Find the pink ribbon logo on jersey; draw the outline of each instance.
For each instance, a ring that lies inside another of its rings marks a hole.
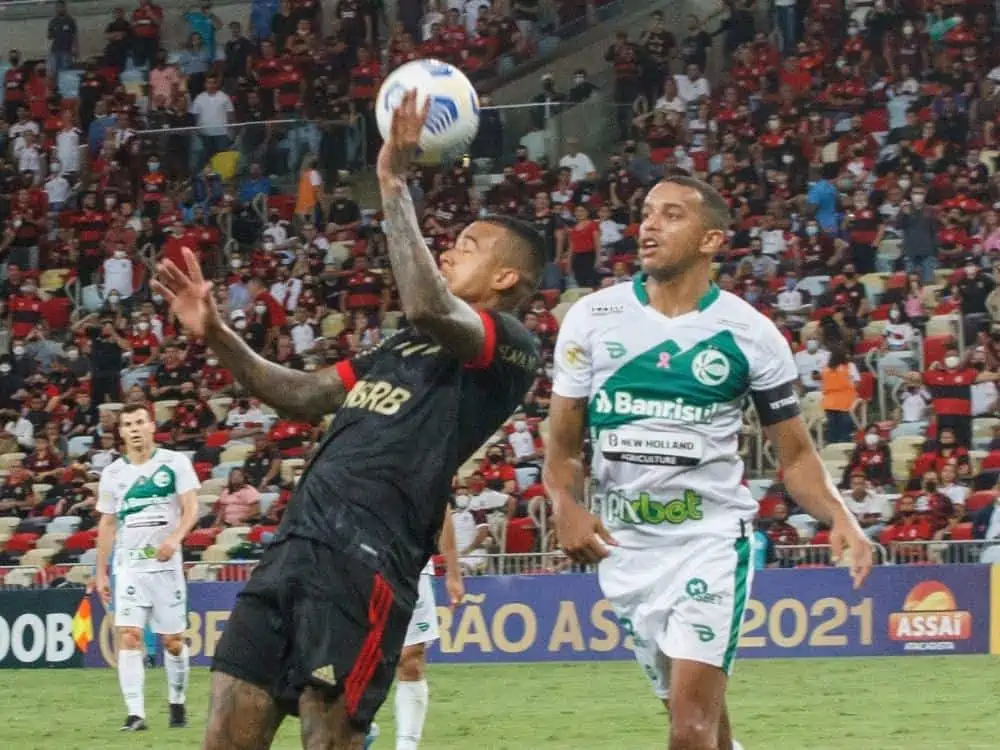
[[[657,365],[658,369],[669,369],[671,360],[671,355],[667,352],[661,352],[659,355],[659,359]]]

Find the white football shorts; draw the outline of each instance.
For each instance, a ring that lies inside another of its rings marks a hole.
[[[418,587],[418,599],[410,620],[404,643],[404,647],[428,643],[439,639],[439,628],[436,610],[436,602],[432,582],[432,575],[425,573],[421,573]]]
[[[155,633],[169,635],[181,633],[187,631],[187,601],[186,582],[181,568],[152,571],[133,571],[127,568],[121,568],[116,571],[114,590],[114,615],[115,627],[133,627],[144,629],[148,624]]]

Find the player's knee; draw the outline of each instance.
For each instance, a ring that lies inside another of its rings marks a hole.
[[[669,745],[669,750],[718,750],[718,726],[707,720],[697,718],[685,719],[674,717],[671,722]]]
[[[118,636],[119,648],[123,650],[141,650],[143,646],[143,636],[141,632],[138,628],[126,627],[118,628]]]
[[[173,634],[169,635],[164,635],[162,638],[164,649],[173,656],[179,656],[183,650],[184,644],[183,634]]]
[[[421,645],[408,647],[404,649],[397,667],[397,679],[401,681],[418,681],[424,679],[425,663],[425,646]]]

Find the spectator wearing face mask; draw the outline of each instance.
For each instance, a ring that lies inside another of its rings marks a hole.
[[[823,347],[818,338],[812,337],[806,340],[806,346],[795,354],[795,360],[799,376],[799,381],[803,391],[807,393],[817,391],[821,388],[822,381],[821,374],[825,370],[830,359],[830,351]]]
[[[843,498],[848,508],[855,516],[869,538],[876,541],[892,515],[892,506],[884,495],[873,489],[863,471],[853,471],[850,477],[849,491],[843,493]]]
[[[800,326],[805,320],[804,315],[808,314],[812,306],[808,302],[804,293],[799,289],[798,280],[794,274],[787,274],[783,282],[783,287],[776,297],[776,307],[788,316],[790,322]]]
[[[169,427],[172,432],[172,443],[179,450],[197,450],[204,444],[208,431],[216,425],[216,418],[210,407],[198,395],[192,382],[186,382],[181,387],[179,402],[175,408]]]
[[[882,438],[878,428],[874,425],[870,425],[854,448],[843,475],[841,486],[848,486],[850,482],[850,477],[858,473],[863,474],[867,481],[878,487],[890,487],[894,485],[894,479],[892,475],[892,458],[889,446]]]
[[[977,383],[1000,381],[1000,372],[980,371],[963,365],[957,349],[948,349],[943,362],[935,362],[923,373],[912,371],[902,376],[911,385],[925,385],[929,391],[932,399],[932,410],[936,416],[939,432],[949,428],[960,445],[970,446],[972,437],[972,386]]]
[[[965,262],[962,277],[952,286],[952,297],[958,301],[963,318],[966,341],[972,341],[978,331],[981,324],[990,317],[986,304],[987,299],[996,286],[994,280],[977,265],[975,259],[970,257]]]
[[[454,499],[454,508],[452,515],[456,547],[463,572],[468,575],[482,572],[486,565],[489,545],[492,541],[488,525],[477,520],[471,509],[471,497],[461,489]]]
[[[479,471],[487,487],[493,490],[502,492],[507,495],[513,495],[517,490],[517,482],[516,473],[513,466],[506,461],[504,447],[500,444],[494,444],[488,448],[486,456],[480,466]]]
[[[936,447],[924,452],[915,463],[911,473],[914,478],[926,477],[928,472],[939,473],[949,463],[957,467],[970,465],[969,449],[959,442],[954,429],[950,428],[940,428]]]
[[[17,410],[11,410],[2,412],[3,434],[15,440],[19,450],[26,452],[31,451],[34,447],[34,425],[22,414]]]
[[[117,299],[129,299],[133,293],[133,263],[124,247],[119,246],[114,251],[112,255],[104,261],[102,269],[103,273],[103,292],[110,303],[117,294]]]
[[[569,102],[574,104],[582,102],[590,98],[597,89],[597,87],[587,79],[587,75],[585,69],[579,69],[574,72],[572,86],[569,90],[567,97]]]
[[[12,343],[10,361],[14,374],[23,379],[28,379],[35,375],[38,370],[38,363],[29,355],[23,339],[14,339]]]
[[[919,272],[922,282],[929,284],[934,283],[935,272],[939,264],[937,258],[939,247],[938,233],[940,226],[934,211],[926,205],[927,190],[923,187],[914,187],[909,200],[903,202],[897,220],[898,227],[902,235],[903,261],[907,273]]]
[[[21,285],[17,294],[11,297],[8,303],[8,312],[11,322],[11,333],[14,338],[25,338],[38,323],[42,316],[42,303],[37,293],[37,288],[33,280],[25,280]]]
[[[516,499],[510,494],[488,487],[487,482],[482,472],[476,471],[471,474],[467,481],[470,501],[469,509],[474,515],[478,524],[484,524],[489,528],[490,534],[493,538],[499,540],[503,539],[507,522],[515,516],[517,504]]]
[[[47,197],[50,214],[59,214],[69,199],[71,187],[69,182],[62,173],[60,163],[54,161],[49,164],[49,173],[44,184],[44,189]]]
[[[896,513],[879,536],[879,542],[887,548],[896,562],[914,562],[926,559],[927,546],[923,544],[914,544],[914,542],[926,542],[932,539],[934,531],[932,521],[926,513],[919,513],[916,509],[915,498],[905,494],[898,502]]]

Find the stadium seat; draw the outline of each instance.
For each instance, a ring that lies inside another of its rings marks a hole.
[[[572,305],[566,302],[561,302],[551,309],[551,313],[558,323],[561,325],[566,314]]]
[[[92,436],[83,435],[71,437],[68,441],[68,453],[70,458],[74,459],[84,455],[88,452],[93,444],[94,440]]]
[[[575,287],[573,288],[567,289],[560,295],[560,302],[564,302],[572,304],[593,291],[591,288],[583,287]]]
[[[220,422],[224,422],[227,417],[233,401],[232,397],[217,397],[209,400],[208,404],[216,418]]]
[[[4,576],[3,581],[4,586],[19,588],[26,588],[34,586],[36,582],[36,578],[40,571],[39,567],[16,567],[11,570]]]
[[[259,502],[260,512],[262,515],[267,513],[274,504],[276,502],[280,499],[280,493],[272,492],[260,493]]]
[[[96,565],[97,559],[97,552],[96,548],[92,548],[83,552],[79,557],[78,563],[91,566]]]
[[[221,479],[222,483],[217,491],[221,491],[228,479],[230,473],[233,468],[242,468],[244,461],[236,461],[221,463],[212,468],[210,478],[204,482],[209,482]]]
[[[222,547],[228,550],[233,547],[246,541],[252,529],[248,526],[240,526],[238,527],[230,527],[222,530],[216,538],[215,545]]]
[[[758,515],[760,518],[765,519],[773,517],[775,507],[780,503],[785,502],[782,498],[771,496],[765,496],[759,500]]]
[[[923,341],[923,352],[925,367],[933,363],[942,361],[948,348],[954,344],[954,338],[950,335],[926,336]]]
[[[77,531],[66,538],[63,543],[63,549],[68,552],[81,553],[94,548],[96,543],[96,535],[90,531]]]
[[[33,566],[41,568],[47,566],[57,551],[53,549],[40,549],[36,548],[28,551],[21,558],[21,565],[26,566]]]
[[[957,523],[951,530],[950,539],[953,541],[968,541],[973,539],[973,524],[970,522]]]
[[[984,459],[981,467],[981,471],[991,471],[1000,469],[1000,451],[993,451],[987,455]]]
[[[998,493],[993,490],[981,490],[972,493],[966,500],[966,512],[969,514],[974,514],[983,508],[988,506],[996,500]]]
[[[106,402],[98,405],[98,409],[101,413],[107,411],[116,413],[121,411],[124,407],[124,404],[119,402]]]
[[[214,478],[203,481],[197,493],[200,496],[216,495],[216,498],[226,488],[227,482],[228,474],[232,467],[226,469],[226,477]],[[242,463],[236,465],[237,469]]]
[[[201,558],[202,562],[211,563],[228,562],[230,558],[229,557],[228,548],[221,545],[214,545],[207,548],[203,553]]]
[[[53,292],[61,290],[64,286],[71,273],[71,269],[50,269],[42,272],[39,277],[38,288],[44,292]]]
[[[321,335],[325,338],[330,339],[335,338],[341,334],[346,327],[346,316],[338,312],[331,312],[322,319],[321,326]]]
[[[872,320],[863,330],[863,337],[865,340],[880,339],[884,336],[884,332],[888,322],[887,320]]]
[[[22,555],[35,548],[40,535],[35,533],[24,532],[13,534],[8,540],[5,546],[5,551],[10,554],[15,555]]]
[[[46,483],[37,483],[33,485],[33,492],[37,498],[44,498],[52,488],[53,485]]]
[[[0,532],[7,532],[12,535],[20,522],[20,519],[16,517],[0,517]]]
[[[206,549],[212,545],[219,534],[219,529],[215,528],[208,528],[206,529],[195,529],[186,536],[183,542],[183,547],[191,549]]]
[[[820,453],[821,457],[824,461],[829,460],[836,461],[849,459],[855,448],[855,443],[846,442],[840,443],[831,443],[823,447]]]
[[[17,452],[0,455],[0,470],[8,471],[18,465],[25,458],[26,454]]]
[[[403,316],[402,311],[387,311],[383,317],[382,326],[384,329],[392,331],[398,329],[400,323]]]
[[[869,273],[860,277],[859,281],[865,289],[869,300],[873,303],[877,300],[884,290],[888,274],[884,273]]]
[[[291,458],[282,460],[280,476],[283,482],[290,483],[293,481],[295,474],[295,470],[304,466],[305,464],[305,460],[301,458]]]
[[[217,576],[218,566],[210,564],[200,563],[192,566],[186,571],[186,577],[188,582],[213,582],[217,580]]]
[[[237,444],[230,445],[224,449],[220,456],[220,463],[239,462],[241,465],[248,455],[253,452],[253,446],[246,444]]]
[[[70,568],[65,577],[68,582],[81,585],[87,585],[93,576],[93,568],[88,565],[75,565]]]
[[[168,421],[172,418],[174,410],[178,403],[177,399],[168,399],[166,400],[154,402],[154,418],[157,424],[162,424]]]
[[[68,535],[76,532],[83,520],[78,516],[59,516],[52,519],[45,530],[50,533],[57,532],[64,532]]]
[[[953,315],[935,315],[927,321],[925,335],[929,337],[941,336],[954,337],[956,330],[957,317]]]
[[[535,547],[537,531],[533,521],[529,518],[513,518],[506,525],[503,551],[509,554],[524,554],[533,552]]]
[[[53,531],[50,529],[51,525],[46,529],[46,533],[37,540],[36,549],[43,550],[49,550],[53,552],[57,552],[63,548],[65,541],[69,538],[71,534],[67,532]]]

